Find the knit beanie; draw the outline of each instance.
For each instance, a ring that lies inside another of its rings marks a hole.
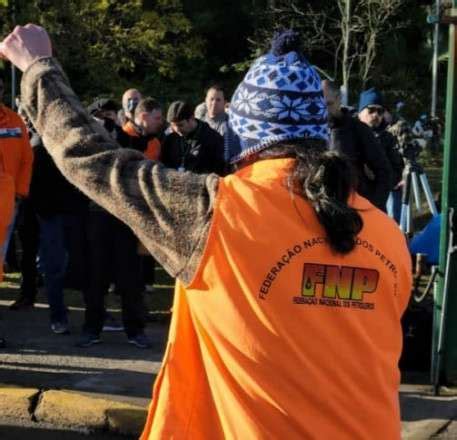
[[[359,110],[358,108],[359,113],[365,108],[369,106],[377,106],[384,107],[384,100],[382,95],[379,91],[374,88],[371,88],[361,93],[359,101]]]
[[[301,52],[299,48],[300,44],[298,33],[288,30],[274,36],[270,52],[256,60],[236,90],[230,102],[229,115],[229,128],[225,137],[226,157],[231,163],[237,162],[278,142],[296,139],[311,139],[328,140],[327,107],[322,93],[320,77]]]
[[[170,104],[168,109],[167,116],[167,122],[172,123],[170,122],[175,122],[190,119],[194,114],[194,109],[189,103],[182,101],[175,101]]]

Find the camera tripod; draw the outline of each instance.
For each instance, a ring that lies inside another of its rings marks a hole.
[[[400,221],[400,229],[410,237],[412,226],[411,201],[413,195],[416,208],[419,213],[422,213],[421,198],[419,182],[425,195],[428,207],[433,216],[439,215],[437,209],[427,177],[422,166],[418,164],[415,160],[408,160],[405,170],[405,184],[402,195],[402,203]]]

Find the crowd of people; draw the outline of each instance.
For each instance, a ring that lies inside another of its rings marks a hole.
[[[86,308],[84,328],[78,346],[87,347],[100,342],[101,330],[125,330],[129,342],[143,348],[151,347],[145,334],[144,293],[147,283],[153,282],[155,260],[144,256],[139,241],[129,227],[87,197],[68,181],[57,168],[38,134],[22,109],[18,98],[18,115],[2,103],[0,107],[0,156],[4,174],[11,176],[14,183],[15,203],[12,215],[8,215],[6,203],[3,209],[2,220],[11,219],[5,227],[6,233],[0,244],[0,254],[7,265],[18,267],[22,274],[19,298],[10,306],[11,310],[27,309],[34,305],[38,289],[37,283],[41,278],[49,302],[51,330],[57,334],[68,334],[68,320],[64,297],[65,282],[70,262],[75,259],[81,267],[76,268],[77,287],[82,291]],[[227,175],[231,169],[225,139],[230,138],[228,131],[228,103],[223,87],[213,83],[206,91],[205,100],[195,108],[189,102],[179,101],[171,103],[165,115],[161,103],[151,97],[146,97],[137,89],[127,89],[121,99],[121,109],[114,99],[98,98],[86,109],[88,113],[121,147],[142,152],[145,158],[160,162],[167,167],[181,171]],[[401,154],[400,140],[393,135],[391,128],[399,121],[393,119],[380,92],[374,88],[361,92],[357,112],[342,105],[340,89],[336,83],[324,79],[322,87],[329,116],[329,148],[342,153],[349,158],[356,172],[358,192],[378,208],[386,212],[398,222],[401,210],[404,161]],[[119,323],[105,310],[104,297],[113,284],[121,298],[123,323]],[[15,229],[22,250],[19,264],[15,255],[16,245],[9,246]],[[0,91],[4,88],[1,80]]]
[[[4,174],[10,175],[14,182],[15,202],[13,215],[2,211],[2,220],[10,219],[5,227],[6,235],[0,242],[0,251],[5,264],[19,269],[22,274],[19,298],[10,306],[11,311],[33,307],[38,291],[38,283],[41,279],[49,302],[51,330],[57,334],[66,334],[69,330],[64,294],[69,265],[75,260],[80,267],[73,268],[78,287],[83,293],[86,308],[84,328],[78,346],[85,347],[101,342],[100,337],[101,330],[125,330],[129,342],[141,348],[148,348],[151,344],[144,332],[145,320],[144,292],[146,282],[153,283],[155,261],[143,255],[141,246],[130,228],[88,198],[65,179],[46,150],[40,137],[22,109],[18,98],[18,114],[2,103],[0,110],[0,156]],[[221,176],[227,173],[223,136],[227,128],[226,104],[224,90],[216,83],[207,88],[205,101],[195,110],[200,118],[194,117],[194,107],[189,103],[180,100],[171,104],[164,119],[161,103],[150,97],[143,97],[140,91],[133,89],[126,90],[122,97],[122,106],[120,110],[114,99],[98,98],[86,108],[89,115],[109,133],[122,147],[139,151],[148,159],[159,161],[168,167],[200,173],[216,173]],[[118,323],[104,308],[104,297],[113,284],[121,299],[123,324]],[[20,242],[21,258],[16,257],[15,235]]]
[[[154,260],[141,255],[141,246],[132,231],[124,224],[88,198],[65,179],[53,162],[40,137],[22,110],[18,99],[18,115],[2,103],[0,125],[3,132],[0,151],[5,173],[13,178],[16,203],[0,248],[5,264],[18,267],[22,273],[20,295],[9,308],[13,310],[27,309],[34,305],[38,289],[37,283],[41,278],[49,301],[51,330],[57,334],[68,334],[68,320],[64,298],[65,281],[71,254],[83,266],[76,270],[86,306],[85,322],[79,346],[86,347],[99,343],[101,331],[125,329],[129,342],[145,349],[151,345],[144,332],[144,298],[145,282],[153,282]],[[172,102],[164,118],[162,104],[151,97],[144,97],[138,89],[125,90],[120,109],[114,99],[98,98],[87,108],[88,114],[99,124],[123,147],[142,152],[147,159],[159,161],[167,167],[182,171],[225,175],[231,170],[223,138],[229,136],[226,93],[220,85],[214,83],[206,91],[205,100],[195,108],[188,102],[180,101]],[[328,109],[330,130],[329,147],[342,153],[350,159],[356,171],[359,193],[381,210],[386,211],[390,197],[390,214],[398,222],[400,218],[404,163],[397,139],[391,134],[392,120],[381,93],[373,88],[361,93],[357,112],[342,105],[340,89],[336,83],[324,79],[322,87]],[[123,324],[117,323],[104,307],[105,294],[113,283],[122,301]],[[14,246],[9,246],[15,228],[21,245],[22,254],[18,264]]]
[[[289,29],[274,36],[270,51],[255,61],[231,97],[226,116],[220,88],[210,88],[196,118],[193,107],[182,101],[172,103],[162,124],[160,104],[132,89],[125,92],[121,115],[112,102],[98,101],[86,110],[72,90],[57,60],[53,58],[51,41],[43,27],[28,25],[16,28],[0,45],[0,54],[24,72],[21,83],[21,111],[28,120],[29,134],[19,120],[0,133],[12,141],[35,139],[33,148],[42,147],[51,167],[54,162],[60,174],[89,199],[78,222],[90,229],[90,270],[82,287],[87,305],[82,348],[98,342],[105,317],[103,299],[110,282],[129,291],[122,293],[124,325],[130,343],[148,348],[140,311],[145,278],[132,285],[136,268],[123,266],[137,264],[138,239],[152,256],[177,281],[167,350],[155,387],[142,439],[173,438],[283,438],[400,439],[398,362],[402,347],[401,317],[408,304],[411,290],[411,259],[403,233],[385,213],[387,197],[401,189],[403,160],[389,127],[388,112],[381,93],[374,88],[361,93],[356,116],[342,107],[337,85],[322,81],[300,48],[300,35]],[[69,213],[74,225],[75,212],[37,212],[38,259],[50,305],[52,331],[59,333],[68,330],[61,282],[68,265],[65,232]],[[0,143],[4,174],[10,176],[9,190],[33,203],[33,174],[31,190],[12,185],[17,173],[4,158],[10,150]],[[12,227],[0,230],[1,243],[6,243]]]

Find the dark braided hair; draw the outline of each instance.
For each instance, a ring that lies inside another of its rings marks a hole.
[[[337,253],[346,254],[352,251],[356,244],[356,238],[363,226],[363,221],[358,211],[348,205],[348,199],[357,186],[356,174],[350,161],[339,152],[327,150],[325,142],[317,140],[300,140],[289,143],[277,144],[259,153],[257,159],[288,157],[296,159],[294,167],[288,181],[288,186],[290,190],[308,200],[313,207],[320,223],[325,229],[330,247]]]

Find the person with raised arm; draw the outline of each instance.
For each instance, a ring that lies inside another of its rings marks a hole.
[[[256,60],[230,100],[228,150],[234,173],[222,178],[214,174],[197,174],[169,169],[135,151],[121,149],[100,126],[89,118],[52,53],[50,40],[44,29],[29,25],[17,28],[2,43],[0,52],[24,72],[21,87],[24,106],[59,168],[80,190],[130,226],[147,248],[172,276],[177,277],[170,333],[162,368],[157,378],[142,439],[268,439],[400,439],[399,390],[400,377],[398,362],[402,345],[401,319],[411,292],[411,262],[404,238],[392,219],[354,192],[353,171],[348,161],[335,152],[328,151],[327,110],[318,75],[301,51],[299,35],[290,30],[275,36],[270,52]]]

